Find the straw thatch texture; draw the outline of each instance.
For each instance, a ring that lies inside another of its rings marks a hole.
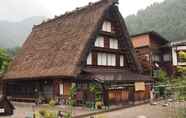
[[[72,77],[76,76],[80,73],[81,65],[81,60],[83,51],[86,47],[88,41],[91,37],[92,32],[94,32],[100,20],[103,16],[105,11],[114,4],[112,0],[103,0],[96,3],[92,4],[83,8],[79,8],[72,12],[63,15],[52,20],[46,22],[34,27],[31,33],[26,41],[23,46],[23,48],[12,63],[8,71],[5,75],[4,79],[18,79],[25,78],[27,79],[32,78],[60,76],[68,76]]]

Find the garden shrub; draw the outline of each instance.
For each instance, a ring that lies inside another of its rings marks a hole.
[[[40,117],[37,118],[40,118],[41,115],[42,118],[57,118],[57,113],[55,112],[44,109],[43,109],[39,111],[39,114],[38,116]],[[38,113],[35,113],[37,114],[38,114]]]
[[[52,98],[49,102],[49,106],[52,107],[54,107],[56,104],[56,100],[55,102]]]

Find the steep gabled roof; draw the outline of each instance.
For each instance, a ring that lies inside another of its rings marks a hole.
[[[51,78],[60,77],[60,78],[65,77],[76,77],[80,73],[83,66],[86,60],[82,60],[88,53],[87,51],[93,39],[95,39],[97,34],[96,34],[102,23],[104,19],[103,19],[108,10],[116,4],[118,0],[102,0],[96,3],[92,3],[85,7],[76,9],[75,11],[69,12],[61,16],[43,23],[34,27],[31,33],[28,38],[24,44],[22,49],[10,66],[9,71],[5,74],[4,79],[33,79],[51,77]],[[128,43],[131,43],[129,38],[127,37]],[[125,28],[125,36],[127,31],[126,26]],[[128,48],[132,48],[130,44]]]
[[[71,12],[69,12],[61,16],[51,20],[43,23],[33,28],[31,33],[26,41],[23,45],[22,49],[15,59],[11,64],[9,70],[5,75],[4,79],[14,79],[29,78],[59,76],[69,76],[73,77],[80,73],[81,59],[82,54],[93,32],[95,32],[98,24],[101,20],[106,11],[118,1],[116,0],[102,0],[95,3],[91,3],[85,7],[79,8]]]

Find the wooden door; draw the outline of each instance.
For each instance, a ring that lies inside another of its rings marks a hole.
[[[134,87],[128,87],[128,101],[130,102],[134,102],[135,98],[134,94],[135,92]]]
[[[110,90],[109,93],[109,101],[113,104],[123,104],[128,103],[128,91],[126,90]]]

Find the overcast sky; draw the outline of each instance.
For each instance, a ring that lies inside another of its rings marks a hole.
[[[87,2],[94,2],[99,0],[2,0],[0,6],[0,20],[19,21],[32,16],[41,16],[52,17],[55,15],[60,15],[64,13],[66,11],[70,11],[76,8],[76,7],[80,7],[85,5],[89,3]],[[126,17],[126,16],[131,14],[135,14],[138,10],[143,9],[155,2],[161,2],[165,0],[120,0],[120,2],[119,6],[123,16]]]

